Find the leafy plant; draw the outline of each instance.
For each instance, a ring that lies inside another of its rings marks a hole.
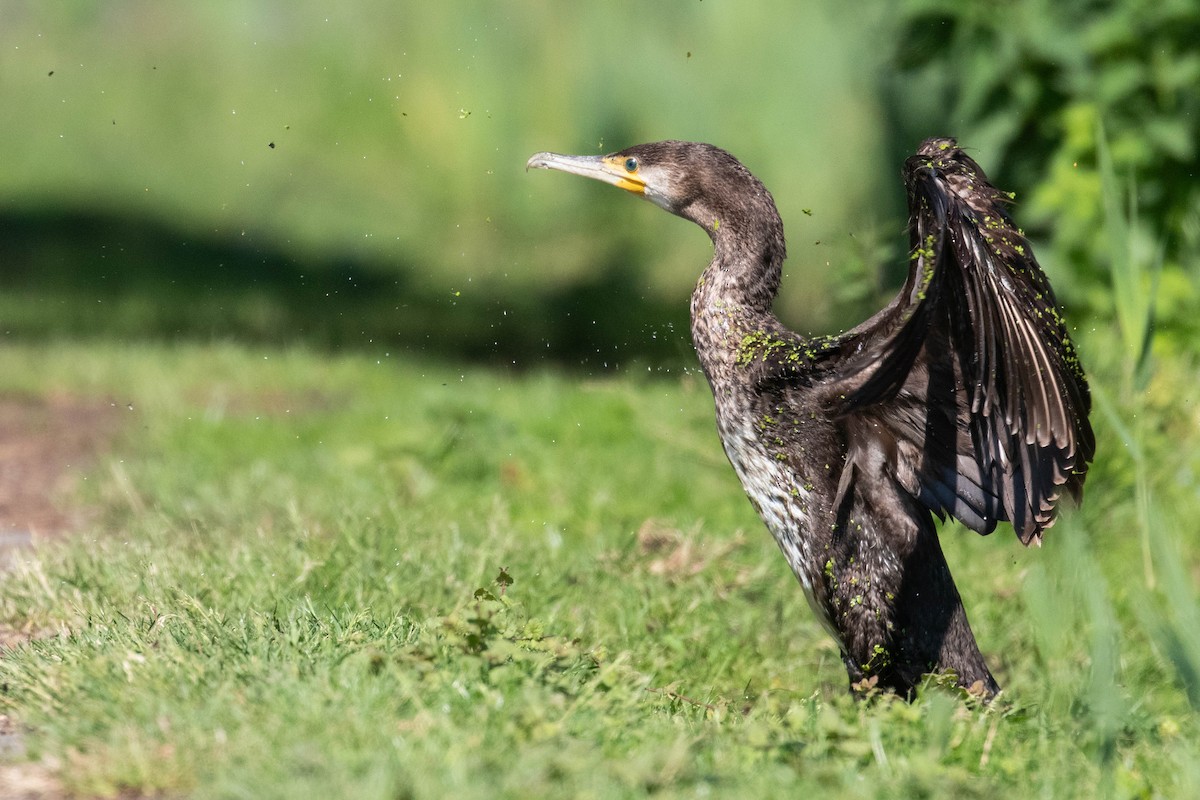
[[[998,161],[992,175],[1027,203],[1022,219],[1038,237],[1049,239],[1054,250],[1042,253],[1069,299],[1103,317],[1126,299],[1110,295],[1109,272],[1134,277],[1123,261],[1154,243],[1162,250],[1149,260],[1160,260],[1165,302],[1157,321],[1193,335],[1196,323],[1200,214],[1200,91],[1200,51],[1200,6],[1190,0],[1115,2],[1025,0],[997,3],[908,0],[902,4],[894,63],[898,67],[887,92],[889,108],[904,141],[949,130]],[[1138,211],[1121,235],[1123,246],[1114,251],[1104,228],[1120,224],[1112,204],[1114,175],[1137,188],[1123,204]],[[1146,288],[1121,286],[1138,299]],[[1127,306],[1116,310],[1128,324]]]

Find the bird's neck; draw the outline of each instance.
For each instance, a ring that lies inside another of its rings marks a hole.
[[[707,224],[694,219],[709,233],[714,245],[714,257],[699,279],[692,296],[691,313],[693,341],[703,367],[711,380],[730,373],[744,338],[756,331],[774,328],[779,325],[771,310],[778,290],[786,252],[782,224],[773,203],[768,203],[749,214],[716,216]]]

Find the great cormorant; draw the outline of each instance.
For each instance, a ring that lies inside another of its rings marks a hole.
[[[842,335],[805,338],[785,328],[772,312],[786,250],[782,223],[769,191],[732,155],[712,145],[678,141],[643,144],[605,156],[534,155],[526,166],[564,171],[612,183],[702,227],[713,241],[714,257],[699,279],[691,299],[691,331],[696,351],[713,393],[720,440],[751,502],[779,545],[817,615],[837,641],[854,689],[876,686],[909,695],[927,672],[952,672],[960,685],[987,698],[1000,690],[979,650],[938,541],[933,518],[952,516],[982,535],[1009,521],[1023,545],[1041,541],[1064,491],[1078,501],[1095,447],[1087,383],[1048,280],[1006,209],[1010,197],[990,184],[980,167],[950,139],[929,139],[904,165],[909,208],[909,271],[898,297],[870,319]]]

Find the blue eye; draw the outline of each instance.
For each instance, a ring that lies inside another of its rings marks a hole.
[[[625,160],[624,165],[627,172],[632,173],[636,172],[639,166],[639,162],[635,157],[630,157]]]

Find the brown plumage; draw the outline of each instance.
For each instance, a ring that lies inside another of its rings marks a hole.
[[[1038,542],[1054,520],[1063,491],[1078,499],[1095,448],[1086,380],[1046,277],[1006,211],[1007,199],[952,139],[930,139],[904,165],[909,204],[910,269],[898,297],[863,324],[839,336],[808,339],[786,329],[771,312],[786,251],[781,221],[769,192],[734,157],[711,145],[672,141],[641,145],[600,158],[536,154],[527,166],[564,170],[613,183],[703,227],[714,243],[714,255],[692,296],[692,339],[713,392],[721,442],[752,503],[777,541],[818,616],[838,642],[853,686],[877,685],[908,694],[927,671],[953,671],[959,683],[989,696],[999,690],[976,644],[937,539],[932,516],[954,516],[976,532],[988,534],[1001,522],[1011,522],[1022,543]]]

